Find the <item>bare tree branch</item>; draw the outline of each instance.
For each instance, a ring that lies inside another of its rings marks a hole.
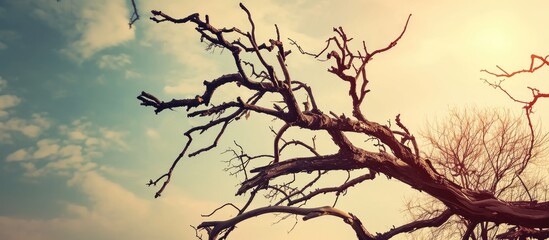
[[[306,208],[283,206],[270,206],[256,209],[249,211],[230,219],[223,221],[218,221],[204,222],[199,225],[198,228],[209,228],[209,239],[215,239],[220,232],[226,229],[234,226],[240,222],[250,218],[269,213],[289,213],[303,216],[303,220],[308,220],[325,215],[329,215],[341,218],[346,223],[352,227],[356,234],[358,239],[363,240],[375,240],[374,236],[367,231],[362,225],[361,221],[356,216],[328,206],[315,208]]]
[[[132,15],[130,16],[129,27],[131,29],[134,23],[138,20],[139,20],[140,16],[139,17],[138,9],[137,9],[135,0],[131,0],[132,10]]]
[[[446,210],[438,216],[430,219],[422,220],[417,220],[413,222],[394,228],[387,232],[382,234],[378,234],[375,239],[389,239],[396,235],[401,233],[412,232],[418,229],[429,227],[439,227],[450,218],[453,214],[451,210]]]
[[[360,50],[351,50],[350,43],[353,39],[346,34],[342,27],[333,28],[334,36],[326,40],[326,47],[317,54],[307,53],[291,39],[289,44],[297,46],[299,52],[318,58],[323,54],[334,64],[327,70],[349,86],[347,93],[351,98],[352,116],[338,115],[329,110],[330,115],[325,114],[317,104],[313,90],[303,82],[293,80],[286,61],[290,52],[285,50],[276,24],[276,37],[264,43],[259,42],[256,35],[256,26],[251,13],[244,5],[240,4],[250,24],[250,32],[234,28],[217,28],[211,25],[207,15],[203,21],[197,12],[183,18],[175,18],[161,11],[153,10],[151,19],[158,23],[193,24],[200,38],[211,46],[227,49],[232,56],[237,72],[224,75],[209,82],[204,80],[205,92],[192,98],[175,99],[165,102],[144,91],[138,97],[143,106],[152,107],[157,114],[166,109],[186,108],[189,117],[214,118],[189,129],[183,134],[189,139],[168,172],[155,180],[150,180],[149,185],[156,185],[159,181],[165,180],[155,196],[159,197],[171,179],[175,167],[184,155],[190,157],[215,148],[229,126],[252,112],[274,118],[284,126],[274,134],[272,156],[266,154],[253,156],[245,154],[243,149],[230,151],[234,156],[228,163],[227,170],[235,174],[244,172],[244,179],[236,193],[238,195],[250,194],[245,206],[240,208],[236,217],[223,221],[205,221],[196,228],[208,232],[209,239],[226,238],[240,221],[268,213],[284,213],[304,216],[304,220],[326,215],[339,217],[352,227],[359,239],[381,239],[425,227],[438,226],[445,223],[452,214],[488,229],[488,222],[496,224],[504,223],[533,228],[549,227],[549,204],[545,202],[506,201],[496,192],[478,188],[470,178],[457,179],[451,172],[465,173],[471,170],[461,162],[449,169],[437,171],[430,159],[420,156],[420,150],[414,136],[397,115],[396,122],[397,129],[367,119],[361,108],[366,95],[370,90],[366,67],[375,55],[385,52],[396,46],[407,30],[411,15],[407,19],[400,33],[385,47],[370,52],[364,41]],[[331,207],[304,208],[307,201],[323,193],[333,192],[336,196],[334,204],[347,189],[366,180],[374,179],[378,172],[402,182],[437,199],[448,209],[432,219],[418,221],[390,230],[379,238],[368,233],[356,216]],[[514,171],[515,175],[506,183],[513,183],[515,178],[520,175],[534,153],[534,131],[529,116],[531,108],[537,99],[546,96],[536,89],[531,88],[535,100],[527,102],[527,113],[531,135],[529,153],[520,157],[525,160],[518,166],[499,168],[500,162],[487,163],[477,168],[484,170],[493,169],[497,180],[502,182],[504,172]],[[298,131],[303,130],[327,133],[338,150],[332,154],[316,150],[315,142],[310,146],[300,139],[287,141],[282,136],[289,127]],[[253,92],[253,96],[244,100],[239,97],[218,103],[220,97],[214,92],[232,83]],[[196,133],[200,134],[216,127],[220,129],[207,146],[188,153]],[[328,172],[346,171],[347,177],[339,186],[321,186],[319,179]],[[259,191],[265,191],[264,196],[276,205],[247,210]],[[357,144],[346,136],[350,134],[359,134],[377,142],[378,149],[365,148],[363,143]],[[307,149],[306,156],[288,157],[280,153],[291,144],[298,145]],[[351,179],[350,170],[368,169],[369,173]],[[266,94],[277,99],[275,104],[260,102]],[[242,58],[242,53],[250,53],[255,61],[245,62]],[[249,166],[251,160],[265,157],[272,161],[259,161]],[[316,173],[305,180],[296,178],[310,173]],[[473,236],[475,224],[468,232]],[[530,69],[534,71],[538,69],[532,65]]]

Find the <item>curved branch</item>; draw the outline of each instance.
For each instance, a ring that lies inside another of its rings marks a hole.
[[[338,209],[327,206],[314,208],[306,208],[282,206],[269,206],[255,209],[241,214],[233,218],[223,221],[213,221],[201,223],[197,228],[210,229],[208,232],[209,236],[209,239],[215,239],[221,231],[235,226],[242,221],[265,214],[272,213],[287,213],[291,214],[302,215],[304,221],[325,215],[329,215],[341,218],[346,223],[351,226],[360,240],[375,240],[374,236],[367,231],[363,226],[360,220],[355,216],[349,213],[344,212]]]
[[[291,127],[292,124],[290,123],[285,123],[287,124],[283,125],[276,135],[274,141],[274,158],[273,163],[275,163],[279,162],[279,157],[280,153],[279,146],[279,141],[286,130]]]
[[[524,73],[532,73],[539,69],[545,65],[549,65],[549,60],[548,62],[549,55],[545,57],[542,57],[538,55],[532,54],[530,57],[531,59],[529,68],[527,69],[518,70],[510,73],[504,70],[500,67],[496,65],[497,68],[503,72],[501,73],[496,73],[489,71],[485,69],[479,71],[484,72],[497,77],[505,77],[509,78],[512,77],[517,74]],[[534,66],[535,61],[536,59],[541,61],[542,62],[538,65]]]
[[[368,180],[372,180],[376,177],[376,172],[372,171],[370,173],[362,175],[344,183],[344,184],[341,185],[336,187],[330,187],[317,189],[302,197],[294,200],[292,199],[287,200],[289,201],[288,205],[294,205],[298,203],[306,201],[320,194],[324,194],[332,192],[335,192],[337,196],[338,196],[349,188],[354,186],[364,181]]]
[[[452,209],[454,213],[461,215],[471,220],[515,224],[532,227],[546,227],[549,220],[549,203],[533,203],[528,206],[511,202],[506,202],[496,199],[492,194],[466,189],[446,179],[440,177],[433,179],[431,174],[424,172],[418,172],[418,168],[404,163],[384,152],[374,153],[362,150],[352,155],[346,154],[339,154],[317,157],[297,158],[254,169],[250,172],[258,172],[255,176],[243,182],[237,194],[241,194],[252,187],[261,185],[279,176],[291,173],[304,172],[310,172],[318,170],[348,170],[364,168],[370,168],[395,178],[413,187],[426,192],[443,202],[447,206]],[[434,171],[427,169],[422,169],[426,171]]]
[[[292,145],[290,144],[299,145],[305,148],[310,151],[310,152],[316,156],[320,156],[320,154],[316,151],[314,147],[307,144],[301,141],[297,140],[290,140],[292,141],[288,141],[283,144],[281,148],[280,146],[280,152],[282,152],[286,147]]]
[[[381,234],[376,235],[376,239],[389,239],[398,234],[408,232],[412,232],[418,229],[429,227],[438,227],[445,223],[453,214],[451,210],[447,209],[438,216],[430,219],[420,220],[415,221],[390,230],[388,232]]]
[[[237,211],[241,211],[242,210],[237,207],[232,203],[226,203],[221,206],[213,210],[211,213],[207,214],[203,214],[200,216],[205,217],[209,217],[216,213],[219,210],[223,209],[224,207],[231,206],[237,210]]]

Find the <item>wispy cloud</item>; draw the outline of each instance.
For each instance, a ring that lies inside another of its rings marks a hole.
[[[35,219],[0,216],[0,239],[7,240],[46,240],[69,239],[91,240],[100,239],[106,240],[129,239],[193,239],[196,233],[189,225],[195,226],[202,221],[212,220],[199,216],[210,212],[221,205],[222,203],[193,198],[172,189],[170,196],[157,199],[139,197],[124,187],[112,181],[95,171],[89,171],[75,176],[70,181],[70,186],[79,190],[89,199],[90,205],[83,205],[71,202],[64,202],[64,211],[50,219]],[[333,224],[344,226],[340,219],[327,217],[305,223],[300,222],[295,230],[293,218],[274,224],[281,216],[267,215],[260,217],[261,221],[253,220],[245,221],[238,225],[241,230],[235,231],[231,234],[231,238],[240,239],[260,238],[265,240],[284,239],[348,239],[353,237],[354,232],[346,229],[342,231],[328,228],[329,231],[318,230],[318,227]],[[234,216],[235,212],[233,208],[225,208],[215,213],[215,219],[226,219]],[[274,234],[265,235],[266,230]],[[290,234],[286,232],[291,229],[294,229]]]
[[[41,159],[58,153],[60,146],[58,145],[56,140],[48,139],[44,139],[39,141],[38,140],[37,145],[38,149],[33,153],[32,158],[35,159]]]
[[[45,117],[46,113],[33,113],[30,118],[26,119],[18,117],[13,117],[9,114],[15,112],[13,109],[20,104],[22,100],[17,96],[9,94],[0,95],[0,141],[7,143],[11,142],[14,133],[20,133],[27,137],[34,138],[38,137],[42,132],[50,126],[50,121]],[[8,85],[7,81],[0,76],[0,91],[5,91]]]
[[[17,161],[29,160],[34,159],[41,159],[57,154],[59,150],[59,146],[57,143],[58,141],[50,139],[42,139],[36,143],[36,147],[28,148],[22,148],[12,153],[6,157],[6,161],[10,162]]]
[[[206,50],[207,44],[200,44],[199,35],[191,29],[178,24],[149,24],[144,26],[144,32],[146,39],[144,42],[160,46],[159,50],[166,54],[187,68],[185,70],[186,76],[199,77],[208,76],[208,73],[217,72],[220,66],[213,61]],[[184,17],[195,12],[197,4],[186,1],[164,1],[155,3],[149,2],[143,2],[142,7],[147,10],[152,9],[163,10],[175,17]],[[220,2],[213,5],[223,5],[219,8],[232,4],[233,3]]]
[[[20,149],[12,153],[6,157],[6,161],[10,162],[13,161],[19,161],[29,159],[32,157],[30,153],[25,149]]]
[[[112,69],[110,70],[120,69],[127,65],[131,64],[131,57],[126,54],[112,55],[104,54],[106,55],[102,55],[97,61],[97,64],[100,69]]]
[[[119,147],[125,149],[129,147],[123,139],[126,134],[125,132],[124,132],[113,130],[106,128],[100,128],[100,133],[102,137],[103,143],[101,143],[105,146],[108,145],[112,147]]]
[[[134,31],[128,28],[128,19],[129,13],[124,0],[103,0],[101,1],[95,1],[89,6],[85,6],[80,16],[82,19],[83,31],[79,39],[72,43],[67,50],[69,55],[74,54],[85,59],[87,59],[95,53],[105,48],[115,46],[123,42],[130,40],[134,38]]]
[[[148,43],[153,44],[167,56],[183,66],[181,72],[168,74],[167,81],[163,89],[165,93],[190,97],[200,94],[205,90],[201,80],[209,80],[214,79],[225,73],[234,72],[234,60],[228,50],[223,50],[218,48],[206,50],[208,46],[207,41],[200,41],[200,35],[192,28],[193,23],[186,24],[154,24],[144,25],[144,34]],[[213,25],[217,27],[236,27],[244,31],[249,31],[251,27],[245,13],[235,2],[223,1],[210,5],[196,4],[190,1],[173,1],[151,2],[145,1],[142,5],[145,10],[153,9],[160,10],[174,17],[185,17],[193,13],[208,14]],[[257,27],[256,34],[260,42],[268,42],[270,38],[276,38],[275,23],[282,27],[282,38],[291,37],[303,44],[314,42],[315,37],[306,36],[299,31],[296,26],[298,21],[310,22],[302,16],[295,16],[286,12],[290,9],[301,7],[294,4],[289,4],[282,6],[276,1],[263,1],[259,3],[249,3],[245,5],[252,11],[254,21]],[[253,54],[241,53],[242,59],[247,60],[255,58]],[[228,41],[242,37],[237,34],[226,34]],[[293,64],[297,66],[302,66],[301,62],[297,63],[292,58]],[[246,39],[242,38],[243,43],[249,44]],[[331,33],[328,26],[326,32]],[[281,15],[285,17],[276,17]],[[259,68],[259,64],[255,66]]]
[[[8,115],[7,109],[10,108],[17,106],[21,101],[21,99],[14,95],[0,95],[0,117],[4,117]]]
[[[180,194],[174,194],[168,199],[145,199],[137,196],[123,187],[111,181],[95,171],[90,171],[80,174],[72,179],[72,186],[82,191],[90,201],[92,205],[86,206],[70,202],[64,203],[65,211],[55,218],[43,220],[0,216],[0,239],[7,240],[16,240],[20,239],[33,240],[78,239],[86,240],[90,239],[179,239],[183,236],[191,236],[192,229],[187,226],[196,224],[200,219],[201,211],[208,211],[215,208],[217,204],[190,198]]]
[[[76,120],[69,124],[59,125],[57,135],[51,135],[47,138],[38,140],[35,145],[20,149],[10,154],[6,158],[6,162],[19,162],[27,177],[38,177],[48,174],[73,176],[71,175],[95,169],[98,165],[92,160],[103,155],[104,152],[115,149],[124,150],[128,148],[127,144],[124,140],[125,133],[108,128],[95,126],[90,122],[84,119]],[[20,130],[29,135],[40,129],[36,128],[24,129]],[[38,124],[45,124],[41,118],[35,117],[34,122]],[[10,126],[12,119],[5,124]],[[19,129],[16,127],[11,127],[11,129]]]
[[[0,121],[0,140],[6,142],[11,142],[14,133],[18,133],[30,138],[35,138],[39,136],[43,131],[50,127],[50,122],[45,118],[44,114],[34,113],[31,119],[25,119],[16,117],[9,119],[5,121]]]
[[[135,71],[130,70],[126,70],[124,75],[125,77],[125,79],[130,79],[137,78],[141,77],[141,74]]]
[[[14,95],[5,94],[7,95],[0,95],[0,118],[2,117],[6,117],[8,114],[7,109],[10,108],[17,106],[21,101],[21,99]],[[0,92],[4,90],[7,86],[7,81],[0,76]],[[0,48],[1,50],[1,45]]]
[[[157,130],[153,129],[147,128],[145,132],[146,136],[148,136],[148,137],[153,139],[157,139],[161,136],[160,135]]]
[[[106,48],[112,47],[133,39],[135,34],[133,29],[128,29],[128,21],[129,11],[125,0],[108,0],[86,1],[45,1],[23,0],[28,4],[34,8],[32,15],[48,24],[50,26],[62,32],[68,37],[70,42],[68,46],[61,51],[65,54],[78,61],[82,61],[88,59],[96,53]]]
[[[205,87],[198,82],[196,81],[192,81],[188,80],[172,85],[166,85],[163,89],[165,93],[171,94],[194,95],[202,94],[202,92],[204,92]]]

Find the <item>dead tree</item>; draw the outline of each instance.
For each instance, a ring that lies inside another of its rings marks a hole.
[[[440,226],[453,215],[458,215],[475,223],[483,222],[504,223],[531,228],[549,228],[549,203],[531,201],[525,202],[504,201],[489,193],[466,188],[449,179],[432,167],[428,160],[420,156],[420,151],[414,136],[403,123],[397,113],[394,126],[368,120],[361,108],[368,91],[367,64],[376,56],[395,47],[406,31],[410,17],[406,21],[403,28],[387,46],[371,51],[363,41],[361,49],[355,50],[348,46],[351,39],[341,27],[334,28],[334,36],[327,40],[326,47],[316,54],[307,53],[293,41],[286,42],[281,39],[278,27],[274,38],[265,43],[259,42],[255,35],[256,26],[249,10],[243,4],[239,5],[247,16],[250,24],[250,30],[246,31],[236,28],[222,28],[211,26],[208,15],[203,18],[197,13],[181,18],[175,18],[163,12],[154,10],[152,20],[158,23],[193,24],[201,40],[207,42],[210,46],[222,48],[232,55],[237,71],[223,75],[210,81],[203,81],[205,91],[193,98],[162,101],[150,93],[142,92],[138,97],[142,105],[152,107],[157,114],[167,109],[186,108],[189,117],[212,119],[201,125],[188,129],[184,134],[188,140],[168,171],[157,179],[149,181],[149,185],[160,185],[155,197],[159,197],[166,189],[176,166],[183,158],[190,157],[215,148],[229,125],[251,113],[269,116],[283,123],[283,127],[277,131],[272,143],[273,153],[253,157],[245,154],[236,154],[240,163],[236,168],[244,173],[244,179],[236,192],[237,196],[247,193],[249,199],[244,206],[226,205],[236,207],[238,213],[235,217],[221,221],[206,221],[197,226],[197,231],[205,231],[211,239],[226,238],[239,222],[267,213],[285,213],[303,216],[304,220],[327,215],[340,218],[355,231],[358,239],[387,239],[397,234],[412,231],[419,228]],[[386,233],[373,234],[367,231],[367,223],[363,224],[357,216],[331,206],[304,208],[303,203],[322,194],[331,193],[338,196],[348,188],[365,181],[374,179],[378,172],[398,180],[437,199],[446,206],[445,210],[432,218],[413,222],[390,229]],[[294,45],[302,53],[334,63],[328,70],[338,80],[348,84],[348,91],[341,95],[348,95],[351,101],[352,115],[348,116],[324,109],[317,104],[313,89],[305,82],[295,80],[285,64],[291,53],[287,44]],[[329,154],[318,152],[314,145],[301,141],[283,141],[285,132],[290,128],[327,133],[338,150]],[[315,188],[317,181],[331,171],[366,171],[362,175],[351,177],[342,184],[331,187]],[[253,92],[252,96],[246,99],[239,97],[229,102],[216,103],[216,90],[233,84]],[[191,146],[197,134],[215,129],[219,131],[209,146],[192,151]],[[273,205],[250,209],[251,203],[259,192],[268,192],[273,201]],[[291,143],[302,147],[311,155],[303,157],[285,157],[281,154]],[[375,143],[376,148],[366,147],[363,142],[353,142],[347,137],[349,133],[361,134]],[[291,178],[314,173],[315,178],[300,186],[296,180],[280,181],[286,177]],[[275,96],[281,99],[275,104],[263,102],[266,95]],[[246,62],[241,58],[245,53],[256,57],[254,62]]]
[[[447,117],[427,127],[421,134],[425,139],[427,144],[425,157],[430,160],[436,170],[449,179],[468,189],[486,192],[506,201],[520,201],[526,199],[530,201],[546,200],[544,194],[538,190],[548,189],[543,179],[531,174],[525,174],[526,167],[543,159],[547,149],[548,139],[546,134],[542,134],[540,128],[535,131],[537,136],[530,152],[530,143],[531,135],[529,125],[519,116],[514,116],[508,111],[491,108],[484,109],[474,108],[466,108],[462,110],[453,107]],[[480,222],[474,225],[466,218],[452,217],[443,226],[431,231],[440,239],[461,237],[465,239],[494,239],[501,230],[497,224],[489,222]],[[409,202],[409,210],[415,219],[431,218],[433,214],[443,211],[444,206],[435,199],[426,196],[422,199]],[[466,237],[465,233],[471,234]]]

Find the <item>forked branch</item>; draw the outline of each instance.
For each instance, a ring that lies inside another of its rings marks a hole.
[[[205,221],[197,227],[206,231],[211,239],[226,237],[238,223],[252,217],[275,212],[302,215],[305,220],[325,215],[332,215],[342,219],[353,228],[359,239],[382,239],[396,234],[443,223],[451,215],[456,214],[475,222],[505,223],[531,227],[549,227],[549,208],[543,203],[533,203],[527,206],[516,203],[502,201],[492,194],[469,189],[450,180],[436,171],[427,159],[421,158],[419,148],[412,133],[397,117],[397,129],[369,120],[362,114],[361,107],[368,92],[367,64],[376,55],[392,49],[403,36],[408,26],[410,15],[399,35],[385,47],[370,52],[364,43],[359,51],[351,50],[349,43],[352,39],[340,27],[334,28],[335,36],[329,39],[325,48],[318,54],[309,54],[318,59],[323,53],[334,65],[328,70],[340,80],[349,84],[348,94],[352,100],[352,116],[330,114],[324,114],[321,107],[317,105],[312,89],[303,82],[293,80],[286,64],[289,51],[285,51],[278,28],[275,24],[276,37],[265,43],[260,43],[256,37],[256,26],[250,12],[244,5],[240,4],[250,23],[251,32],[243,31],[237,28],[217,28],[211,25],[207,15],[204,21],[197,13],[178,19],[160,11],[153,11],[152,20],[158,23],[169,22],[177,24],[188,23],[194,24],[201,40],[230,51],[237,71],[204,83],[205,91],[193,98],[172,100],[165,102],[144,91],[138,97],[142,105],[154,108],[155,114],[167,109],[186,108],[189,117],[201,118],[215,116],[215,118],[190,129],[185,132],[188,141],[168,172],[149,184],[154,185],[164,178],[163,186],[156,194],[157,198],[169,182],[176,164],[186,155],[190,157],[215,148],[228,127],[251,112],[271,117],[282,123],[282,128],[274,136],[273,155],[262,155],[274,160],[249,166],[251,157],[246,158],[244,154],[234,152],[241,166],[229,166],[237,172],[245,171],[244,178],[236,195],[250,194],[248,201],[233,218],[223,221]],[[391,230],[377,237],[367,232],[358,218],[353,215],[331,207],[303,208],[290,205],[302,204],[321,193],[332,192],[337,196],[348,188],[375,177],[377,171],[405,183],[438,199],[450,209],[434,219],[416,222]],[[325,153],[307,144],[299,140],[288,141],[281,145],[282,135],[290,126],[297,131],[301,129],[328,133],[337,149],[335,153]],[[366,169],[371,172],[351,179],[350,174],[342,185],[329,187],[318,187],[319,179],[331,171],[348,171]],[[236,98],[213,105],[219,96],[215,95],[216,90],[232,83],[254,93],[249,99]],[[211,144],[188,154],[195,132],[202,133],[217,126],[220,130]],[[267,191],[267,196],[282,196],[275,206],[261,207],[247,211],[258,191]],[[349,133],[359,134],[377,141],[386,151],[370,150],[348,138]],[[305,147],[309,156],[284,158],[279,154],[289,143]],[[298,185],[295,177],[311,173],[318,174],[302,186]],[[250,53],[255,59],[258,66],[242,60],[242,53]],[[260,102],[266,94],[278,99],[276,104]],[[536,90],[531,90],[538,98],[546,96]],[[285,176],[292,179],[288,181],[282,180]],[[299,45],[299,52],[306,53]],[[406,145],[411,142],[414,150]],[[268,59],[275,59],[274,65]],[[302,96],[296,93],[304,90]]]

